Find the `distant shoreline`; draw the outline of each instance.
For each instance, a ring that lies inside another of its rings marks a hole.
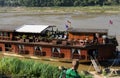
[[[90,6],[88,7],[0,7],[0,13],[33,13],[48,14],[66,14],[71,13],[69,14],[74,13],[80,13],[78,14],[83,13],[98,13],[103,14],[101,13],[105,14],[103,13],[108,14],[120,14],[120,8],[119,10],[120,6],[102,6],[104,7],[96,6]]]

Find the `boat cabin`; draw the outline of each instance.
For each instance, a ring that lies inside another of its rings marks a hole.
[[[25,25],[12,29],[5,30],[7,29],[1,29],[0,32],[0,51],[5,52],[13,52],[17,54],[37,56],[44,57],[54,58],[73,59],[77,59],[85,61],[89,61],[91,56],[101,61],[104,60],[115,58],[115,54],[116,50],[117,42],[115,38],[116,37],[112,37],[108,36],[108,30],[106,29],[88,29],[74,28],[70,28],[66,31],[59,31],[54,29],[55,27],[56,26],[42,25]]]

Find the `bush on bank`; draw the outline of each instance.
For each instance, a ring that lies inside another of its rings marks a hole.
[[[14,77],[28,77],[28,78],[32,77],[36,77],[39,78],[37,77],[44,78],[58,78],[60,72],[57,67],[49,65],[50,64],[45,64],[38,62],[32,61],[34,60],[30,60],[24,59],[26,60],[21,60],[17,58],[3,57],[5,58],[1,58],[0,61],[0,74],[10,76],[13,78]]]

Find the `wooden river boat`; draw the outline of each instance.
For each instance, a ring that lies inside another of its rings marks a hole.
[[[27,55],[44,57],[49,58],[63,59],[67,59],[69,60],[74,59],[78,59],[82,61],[90,61],[90,57],[92,56],[94,58],[98,59],[98,61],[101,61],[110,59],[114,59],[116,56],[116,48],[118,44],[117,43],[116,38],[112,36],[108,36],[108,30],[106,29],[90,29],[72,28],[68,28],[68,30],[66,31],[59,31],[54,29],[55,27],[56,26],[42,25],[25,25],[15,28],[14,27],[9,29],[2,27],[0,29],[0,51],[5,52],[12,52],[18,54],[22,54]]]

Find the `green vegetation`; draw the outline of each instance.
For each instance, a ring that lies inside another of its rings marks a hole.
[[[9,76],[13,78],[21,78],[25,77],[28,78],[33,78],[31,77],[36,78],[58,78],[58,77],[60,73],[60,72],[56,66],[52,66],[52,65],[46,63],[42,63],[37,61],[35,61],[31,59],[26,59],[22,60],[24,59],[21,60],[17,58],[13,57],[2,57],[4,58],[0,58],[0,76],[3,75]],[[87,74],[89,75],[87,75],[82,72],[80,74],[82,78],[92,78],[92,75]]]
[[[53,6],[93,6],[100,5],[98,6],[111,5],[120,5],[120,0],[0,0],[0,6],[13,6],[11,7],[15,6],[13,7],[19,6],[34,7],[47,7],[50,6],[48,7]]]
[[[45,64],[38,62],[36,62],[32,60],[21,60],[17,58],[13,58],[3,57],[5,58],[1,58],[0,61],[0,74],[5,74],[9,76],[12,76],[12,78],[15,77],[13,78],[18,77],[16,78],[22,77],[26,77],[28,78],[33,77],[48,78],[58,78],[60,72],[59,72],[57,67],[49,65],[50,64]]]
[[[15,12],[22,13],[27,13],[31,14],[33,11],[33,13],[48,14],[61,14],[64,13],[62,14],[67,13],[77,13],[81,12],[79,13],[83,12],[84,14],[84,12],[89,13],[120,13],[120,6],[102,6],[104,7],[96,6],[91,6],[87,7],[0,7],[0,13],[14,12],[17,13]]]

